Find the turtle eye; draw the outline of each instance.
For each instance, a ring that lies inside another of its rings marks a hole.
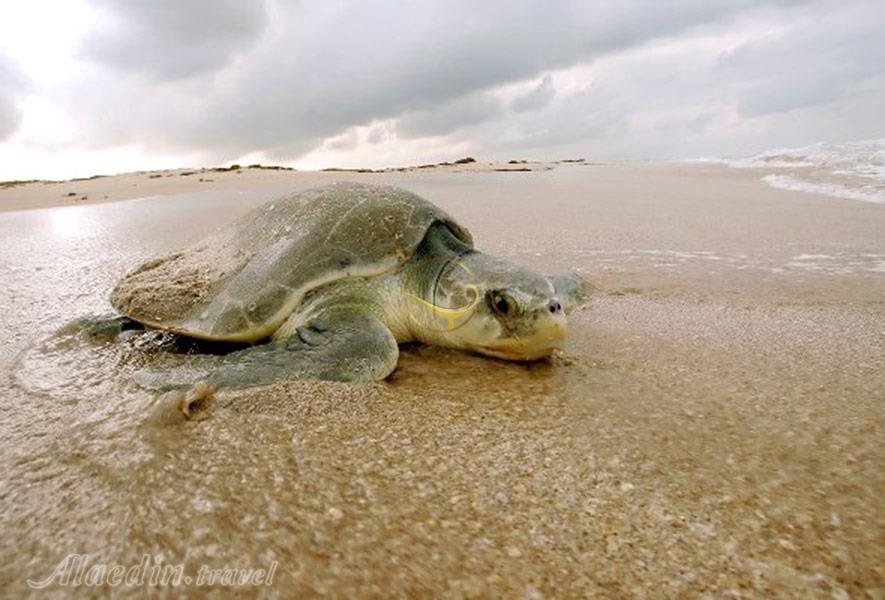
[[[505,292],[500,290],[493,290],[488,293],[488,303],[495,312],[502,316],[512,316],[516,311],[517,306],[515,301],[512,296]]]

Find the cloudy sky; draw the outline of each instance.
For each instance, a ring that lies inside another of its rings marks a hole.
[[[750,0],[497,1],[175,0],[0,0],[0,179],[66,177],[144,169],[246,162],[283,163],[306,169],[330,166],[392,166],[453,159],[468,154],[485,158],[677,158],[749,154],[763,149],[885,137],[885,3],[881,0],[760,1]]]

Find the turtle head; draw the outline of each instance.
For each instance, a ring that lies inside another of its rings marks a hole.
[[[472,253],[461,258],[463,266],[473,277],[477,300],[472,317],[459,329],[453,332],[464,347],[486,355],[509,360],[533,360],[548,357],[556,349],[561,347],[567,333],[566,315],[553,286],[545,276],[505,261],[478,253]]]
[[[413,319],[421,321],[416,337],[430,343],[469,350],[486,355],[508,360],[526,361],[545,358],[562,345],[567,333],[566,316],[553,284],[545,276],[497,258],[471,251],[455,257],[449,256],[439,259],[439,265],[426,264],[433,276],[421,278],[426,282],[420,299],[413,297],[409,309]]]

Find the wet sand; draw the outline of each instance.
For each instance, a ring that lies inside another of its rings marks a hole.
[[[2,440],[0,585],[10,596],[28,593],[27,578],[45,579],[68,553],[90,554],[90,563],[137,565],[145,553],[196,575],[199,568],[278,566],[271,588],[241,588],[246,595],[269,592],[298,597],[767,597],[876,598],[885,593],[885,473],[882,449],[885,377],[885,206],[768,188],[756,172],[711,165],[650,164],[567,166],[537,173],[453,172],[288,174],[286,179],[133,201],[2,213],[0,325],[7,342],[0,351],[0,435]],[[66,322],[85,313],[108,311],[107,294],[117,277],[144,258],[186,242],[281,192],[339,179],[400,184],[436,202],[470,228],[482,249],[551,272],[577,266],[598,288],[589,306],[570,316],[571,336],[564,352],[548,363],[524,366],[420,346],[405,347],[392,379],[365,387],[304,382],[220,395],[189,420],[130,381],[135,367],[181,359],[143,341],[88,347],[74,341],[34,348]],[[91,590],[141,596],[144,587]],[[182,590],[153,588],[158,596]]]

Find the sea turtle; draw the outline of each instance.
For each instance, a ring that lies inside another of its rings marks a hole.
[[[219,367],[199,378],[214,387],[244,387],[301,378],[347,381],[384,380],[396,368],[399,343],[413,341],[471,351],[502,359],[528,361],[548,357],[567,335],[566,313],[580,301],[584,287],[576,274],[550,278],[475,250],[471,234],[441,209],[413,193],[393,187],[340,183],[283,196],[255,209],[186,249],[146,262],[123,277],[112,291],[111,304],[126,317],[145,326],[204,340],[251,344],[226,355]],[[125,318],[114,322],[125,328]]]

